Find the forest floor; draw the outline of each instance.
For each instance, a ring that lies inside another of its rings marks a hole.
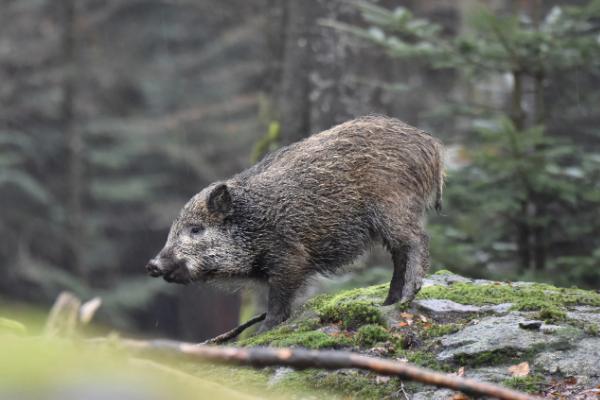
[[[290,320],[272,331],[239,339],[234,345],[244,347],[264,346],[318,349],[339,349],[418,365],[442,372],[507,386],[551,399],[599,399],[600,393],[600,293],[572,288],[559,288],[545,284],[522,282],[501,282],[470,279],[441,270],[425,279],[422,290],[410,307],[398,305],[381,306],[387,291],[387,284],[343,291],[314,297],[298,308]],[[92,346],[80,337],[51,339],[21,335],[17,326],[11,335],[0,335],[0,395],[22,394],[25,387],[32,399],[42,390],[46,398],[77,398],[91,391],[97,396],[140,398],[197,398],[197,393],[203,393],[202,398],[221,399],[289,398],[304,399],[467,399],[463,394],[373,373],[351,369],[328,371],[309,369],[299,371],[284,367],[253,368],[221,365],[178,358],[144,358],[120,350],[118,336],[106,340],[107,345]]]

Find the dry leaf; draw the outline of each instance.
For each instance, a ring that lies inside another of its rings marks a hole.
[[[419,315],[421,321],[425,323],[428,322],[427,318],[425,316],[421,315]]]
[[[397,325],[400,327],[404,327],[409,325],[408,323],[403,321],[404,322],[399,322]]]
[[[509,367],[508,370],[514,378],[515,377],[524,377],[528,375],[529,375],[530,369],[528,362],[522,362],[522,363]]]
[[[376,375],[375,382],[377,384],[384,384],[390,381],[390,377],[388,376],[382,376],[378,375],[377,377]]]
[[[464,377],[465,375],[465,367],[460,367],[457,372],[456,375],[460,377]]]
[[[460,393],[460,392],[455,394],[449,399],[452,400],[470,400],[470,398],[466,395],[464,393]]]
[[[563,382],[567,385],[573,385],[577,384],[577,378],[576,378],[572,376],[570,377],[566,377]]]
[[[409,313],[404,312],[400,314],[401,317],[405,319],[413,319],[414,317],[414,315]]]

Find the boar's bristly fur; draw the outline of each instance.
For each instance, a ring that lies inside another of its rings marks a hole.
[[[376,116],[356,119],[342,124],[281,149],[267,156],[260,162],[230,179],[210,185],[192,198],[185,206],[171,228],[165,247],[146,267],[152,276],[162,276],[168,281],[183,283],[199,280],[246,278],[265,282],[269,285],[268,312],[262,329],[268,329],[288,318],[293,296],[313,273],[331,273],[351,262],[375,242],[382,242],[392,255],[394,269],[386,304],[411,301],[420,289],[422,279],[428,267],[428,238],[424,230],[425,211],[431,204],[440,209],[444,174],[441,144],[433,137],[396,119]]]

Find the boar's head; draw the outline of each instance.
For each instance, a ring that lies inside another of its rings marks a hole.
[[[185,205],[172,225],[164,248],[146,266],[147,272],[154,277],[162,276],[166,281],[185,284],[195,281],[204,281],[249,275],[252,265],[252,257],[247,244],[247,240],[240,226],[234,222],[235,209],[231,191],[225,183],[216,183],[206,188],[196,195]]]

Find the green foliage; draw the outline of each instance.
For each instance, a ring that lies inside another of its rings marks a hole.
[[[0,335],[8,333],[18,335],[22,335],[27,333],[27,329],[25,325],[15,320],[0,317]]]
[[[332,25],[382,47],[393,57],[419,62],[432,68],[454,70],[465,86],[470,85],[475,93],[478,85],[503,77],[510,77],[510,87],[501,103],[483,96],[483,104],[471,104],[464,98],[456,109],[460,118],[466,118],[462,125],[470,126],[467,145],[460,150],[461,167],[450,170],[445,198],[447,217],[434,219],[430,227],[432,254],[437,263],[450,266],[463,272],[482,274],[481,269],[511,269],[517,274],[534,271],[537,277],[592,286],[600,282],[598,272],[599,258],[595,251],[600,245],[600,225],[593,215],[600,202],[600,169],[597,143],[587,148],[572,141],[573,129],[570,123],[568,132],[555,121],[568,113],[547,99],[550,88],[562,94],[573,93],[573,85],[567,83],[562,87],[553,87],[555,81],[572,73],[593,75],[600,65],[600,43],[597,39],[597,19],[600,14],[600,1],[594,0],[583,6],[553,6],[544,16],[544,8],[538,8],[530,15],[519,13],[509,14],[485,8],[475,9],[462,33],[455,37],[449,36],[438,24],[415,16],[403,7],[390,10],[362,1],[354,3],[370,27],[365,29],[338,23]],[[577,103],[588,102],[598,104],[597,94],[590,88],[577,88]]]
[[[267,132],[255,145],[251,157],[251,161],[254,163],[260,160],[266,154],[277,149],[281,130],[280,123],[276,121],[271,121],[268,126]]]
[[[61,290],[72,290],[85,299],[101,294],[105,304],[97,317],[116,328],[138,328],[155,318],[155,334],[182,335],[189,318],[170,319],[169,325],[160,323],[166,313],[151,306],[160,292],[162,304],[174,304],[183,291],[169,292],[164,282],[152,282],[142,273],[145,262],[164,242],[166,232],[181,205],[205,185],[239,170],[248,164],[248,151],[261,131],[256,116],[259,76],[263,76],[263,66],[259,66],[257,41],[263,35],[256,21],[263,11],[258,8],[249,9],[242,19],[227,12],[245,3],[237,0],[226,5],[210,5],[223,17],[213,26],[210,16],[186,5],[166,5],[149,2],[91,5],[84,1],[76,8],[72,19],[96,21],[83,28],[77,24],[70,30],[69,13],[46,13],[53,3],[48,0],[4,4],[0,24],[6,28],[2,42],[15,51],[0,53],[0,79],[4,83],[0,103],[8,105],[0,110],[0,232],[3,278],[0,282],[0,299],[49,305]],[[43,20],[53,32],[50,36],[36,32],[33,27]],[[135,15],[134,24],[123,25],[118,21],[126,14]],[[181,310],[198,307],[190,301],[180,304]],[[94,46],[86,46],[84,37],[95,37]],[[194,334],[209,335],[210,323],[205,331]],[[217,40],[207,40],[209,31]],[[234,302],[227,306],[234,313]]]
[[[157,364],[148,360],[133,361],[122,353],[104,346],[87,346],[84,350],[81,345],[62,340],[47,338],[19,338],[3,335],[0,342],[0,390],[4,393],[16,393],[26,387],[30,397],[42,398],[55,394],[68,392],[79,398],[91,398],[105,395],[109,397],[126,392],[131,396],[143,398],[148,397],[150,393],[161,398],[194,399],[200,393],[213,399],[245,399],[246,395],[236,391],[246,389],[238,387],[231,388],[189,375],[184,379],[173,379],[174,375],[181,378],[181,373],[174,369],[169,373],[169,367],[156,368]],[[119,387],[118,391],[110,390],[116,383]]]

